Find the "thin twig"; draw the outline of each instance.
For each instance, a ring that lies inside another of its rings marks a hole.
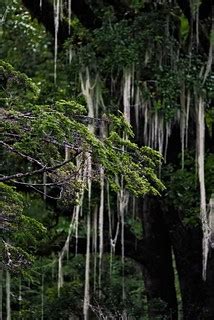
[[[51,167],[44,166],[44,167],[37,170],[32,171],[24,173],[19,173],[7,176],[4,176],[0,178],[0,182],[3,182],[8,181],[12,179],[20,179],[20,178],[34,175],[46,172],[51,172],[63,166],[72,161],[72,159],[68,159],[70,160],[64,161],[61,163]]]
[[[2,141],[0,141],[0,144],[4,146],[5,148],[18,155],[21,156],[21,157],[26,159],[32,163],[35,163],[41,167],[44,167],[44,164],[43,164],[39,161],[38,160],[27,155],[19,151],[13,147]]]

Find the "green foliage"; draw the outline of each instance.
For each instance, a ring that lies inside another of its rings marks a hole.
[[[72,63],[68,68],[72,74],[78,74],[80,70],[84,70],[86,66],[89,66],[92,73],[98,74],[104,84],[106,78],[110,79],[117,83],[115,79],[121,80],[124,70],[134,68],[137,70],[136,75],[135,84],[139,86],[142,95],[145,100],[150,102],[152,112],[157,110],[164,118],[167,122],[177,114],[177,109],[181,108],[180,103],[180,93],[183,86],[187,91],[188,89],[193,97],[196,92],[203,96],[208,104],[213,95],[213,76],[211,72],[204,84],[201,70],[205,70],[207,62],[206,56],[200,53],[193,47],[191,52],[186,50],[187,40],[189,40],[190,26],[187,18],[178,10],[177,6],[171,5],[166,1],[159,7],[155,5],[151,11],[146,13],[141,9],[144,5],[144,1],[130,1],[129,6],[135,10],[135,15],[131,18],[117,20],[113,13],[111,17],[103,18],[103,23],[101,27],[90,32],[86,32],[84,41],[80,42],[71,37],[68,41],[66,48],[72,47],[74,53]],[[108,105],[114,104],[112,97],[105,93],[106,87],[103,92]],[[179,40],[175,35],[178,23],[178,28]],[[115,87],[119,90],[119,84]],[[198,7],[199,3],[193,5]]]
[[[206,124],[208,128],[210,135],[211,137],[212,135],[212,129],[214,126],[214,110],[212,107],[210,110],[209,108],[206,112],[205,117]]]
[[[212,153],[208,153],[210,154],[206,154],[205,163],[205,174],[206,188],[207,194],[208,200],[211,195],[214,189],[214,154]]]
[[[20,193],[16,192],[15,188],[12,187],[0,182],[0,205],[1,215],[4,216],[8,216],[19,217],[22,212],[23,208],[23,199]]]
[[[47,69],[50,64],[50,60],[53,54],[48,49],[51,43],[51,41],[43,26],[37,23],[37,21],[32,19],[19,0],[13,0],[5,2],[5,10],[7,9],[5,16],[5,19],[2,23],[2,35],[0,38],[1,58],[14,65],[16,69],[26,73],[31,76],[38,72],[40,73],[45,65],[44,73]],[[53,66],[52,61],[50,66]]]
[[[182,40],[185,41],[186,41],[189,34],[190,28],[188,19],[183,15],[180,18],[180,35]]]
[[[23,215],[24,203],[24,198],[21,193],[17,192],[16,189],[3,183],[0,183],[0,218],[3,219],[1,223],[1,230],[0,230],[2,238],[1,239],[1,246],[3,258],[3,266],[13,272],[22,272],[32,262],[33,258],[29,253],[34,251],[39,242],[43,237],[46,230],[41,223],[32,218]],[[9,239],[10,242],[2,240],[5,238]]]
[[[5,269],[11,272],[12,273],[24,274],[26,268],[30,268],[29,267],[33,261],[33,256],[29,254],[20,247],[16,246],[14,246],[4,241],[3,240],[3,245],[2,256],[2,263],[3,269]]]
[[[133,135],[131,128],[125,121],[122,115],[118,117],[111,115],[109,117],[110,124],[108,137],[102,141],[89,131],[86,125],[76,120],[74,115],[85,113],[85,108],[79,104],[73,101],[65,101],[61,100],[53,105],[38,105],[28,104],[24,106],[18,104],[10,107],[10,109],[3,109],[3,113],[5,120],[2,126],[2,132],[6,130],[8,134],[17,134],[20,139],[14,141],[13,146],[16,150],[34,158],[45,166],[52,166],[57,159],[63,161],[64,155],[61,151],[61,147],[65,142],[74,147],[74,151],[70,151],[75,153],[75,137],[78,136],[82,154],[92,153],[95,162],[103,166],[106,172],[107,179],[115,186],[115,177],[119,175],[123,176],[126,183],[126,188],[136,195],[140,195],[150,192],[158,194],[158,189],[162,190],[164,187],[156,176],[155,170],[161,159],[158,153],[148,148],[140,148],[129,140],[128,137]],[[76,168],[74,160],[67,167],[58,170],[58,175],[62,178],[67,170],[75,173]],[[24,80],[32,86],[32,82],[25,76],[21,74],[20,78]],[[75,180],[70,180],[70,189],[76,189],[75,184]],[[7,69],[13,70],[9,65]],[[19,81],[19,74],[17,74],[17,78]]]
[[[65,45],[65,49],[72,47],[73,57],[72,63],[68,65],[64,50],[59,51],[58,58],[57,86],[53,84],[53,51],[51,47],[52,42],[42,26],[36,23],[17,1],[9,1],[7,18],[0,33],[4,36],[0,39],[1,53],[4,60],[0,62],[0,116],[2,120],[0,126],[0,139],[27,157],[23,157],[5,148],[1,150],[1,176],[12,174],[30,172],[40,167],[33,161],[29,161],[29,157],[41,162],[44,167],[61,163],[65,157],[65,142],[71,146],[71,161],[57,170],[47,172],[47,183],[54,184],[47,187],[46,202],[36,194],[44,194],[43,179],[41,174],[0,184],[0,204],[5,216],[15,216],[16,220],[8,225],[9,231],[3,234],[11,239],[7,246],[12,255],[14,268],[6,267],[14,273],[22,268],[23,278],[23,299],[20,303],[20,313],[14,311],[13,319],[36,319],[41,317],[41,302],[42,272],[44,276],[44,300],[45,304],[44,317],[54,319],[67,319],[71,315],[82,316],[82,303],[84,275],[84,257],[78,255],[64,266],[65,285],[58,298],[56,263],[48,256],[51,250],[60,250],[69,227],[70,215],[78,192],[82,187],[87,188],[77,175],[76,156],[79,151],[86,157],[89,151],[92,156],[93,180],[92,209],[95,205],[100,191],[98,169],[102,166],[105,171],[105,178],[110,184],[111,206],[115,206],[117,193],[122,179],[129,192],[139,197],[147,193],[158,194],[165,188],[157,176],[157,170],[162,159],[158,153],[146,147],[140,148],[133,142],[135,138],[132,129],[118,111],[121,105],[121,81],[124,71],[134,66],[136,77],[134,86],[139,86],[140,92],[145,101],[149,101],[152,115],[156,111],[167,121],[174,118],[180,108],[180,93],[183,86],[194,96],[196,92],[204,97],[206,104],[206,122],[211,133],[213,122],[213,113],[208,103],[213,97],[214,75],[210,74],[204,84],[199,72],[206,66],[207,58],[200,46],[197,52],[192,47],[192,52],[185,49],[189,46],[190,24],[178,8],[167,1],[158,4],[152,1],[131,0],[126,2],[130,8],[122,18],[118,18],[111,7],[93,8],[103,23],[101,27],[91,31],[82,26],[79,19],[73,15],[70,22],[72,35]],[[162,206],[175,207],[185,227],[194,229],[199,223],[199,188],[194,168],[194,156],[185,154],[185,170],[181,170],[175,165],[168,165],[164,168],[162,176],[167,187]],[[87,116],[84,98],[79,93],[78,75],[86,66],[90,67],[90,72],[95,76],[99,73],[102,93],[106,107],[104,121],[108,135],[101,141],[98,136],[99,127],[94,135],[87,129]],[[113,258],[112,275],[111,282],[108,267],[110,257],[106,256],[104,261],[103,292],[100,300],[96,291],[92,297],[93,305],[103,311],[105,315],[113,315],[116,319],[125,307],[121,297],[122,269],[121,260]],[[125,281],[127,290],[126,309],[133,319],[146,319],[145,310],[147,306],[145,299],[141,272],[134,263],[126,260]],[[206,185],[208,199],[213,189],[213,156],[206,155]],[[138,218],[132,219],[128,213],[124,221],[139,240],[142,236],[142,222]],[[79,237],[84,238],[86,233],[85,222],[88,208],[84,203],[83,215],[79,228]],[[13,301],[17,305],[18,279],[14,274]],[[165,310],[166,306],[160,299],[153,302],[159,314]],[[193,114],[195,109],[194,100],[191,98],[191,121],[195,121]],[[197,0],[192,9],[194,14],[200,5]],[[33,81],[27,77],[16,70],[20,70],[33,78]],[[114,84],[113,93],[109,89],[110,80]],[[148,12],[144,11],[144,5],[153,8]],[[40,260],[40,253],[44,251],[46,256]],[[7,252],[4,251],[5,260],[7,265]],[[60,183],[66,181],[62,190]],[[202,20],[202,27],[206,30],[205,24]],[[15,66],[14,70],[6,61]],[[26,278],[31,279],[28,285]],[[17,189],[11,187],[15,183]],[[32,255],[36,256],[35,262]]]
[[[145,0],[131,0],[130,3],[131,1],[130,5],[131,9],[133,7],[136,11],[142,9],[144,6]]]
[[[72,42],[72,47],[78,54],[75,55],[72,65],[76,62],[78,71],[78,65],[82,66],[89,65],[95,65],[101,71],[107,73],[113,72],[118,70],[122,71],[124,68],[129,67],[133,64],[143,67],[142,63],[142,58],[145,54],[148,43],[152,46],[156,47],[169,46],[170,44],[165,34],[161,31],[164,25],[166,25],[166,20],[161,12],[155,10],[152,12],[147,12],[146,14],[142,11],[133,19],[124,19],[115,22],[113,17],[112,23],[108,23],[110,19],[103,19],[103,23],[102,27],[93,31],[89,35],[87,32],[87,41],[79,42],[75,45],[76,41],[75,40],[76,35],[68,41],[67,47],[69,47],[71,40]],[[143,5],[143,1],[133,1],[133,7],[138,11]],[[155,55],[151,52],[153,58],[155,59]],[[112,46],[108,46],[110,42]],[[156,23],[153,23],[154,19]]]
[[[34,83],[34,82],[24,74],[15,70],[11,65],[0,59],[0,99],[1,107],[8,107],[14,104],[14,99],[16,104],[20,102],[24,103],[26,101],[37,98],[39,91],[38,87]]]
[[[169,165],[164,170],[164,174],[163,178],[166,184],[167,192],[166,196],[166,201],[170,203],[170,205],[178,210],[181,216],[181,218],[184,224],[190,227],[193,227],[200,223],[199,210],[199,196],[197,190],[198,187],[197,178],[195,171],[194,163],[194,159],[190,156],[186,160],[184,169],[176,169]]]
[[[20,247],[32,252],[33,250],[34,252],[37,247],[38,243],[42,241],[45,237],[47,230],[41,223],[34,219],[24,215],[22,215],[19,222],[19,229],[16,233],[14,239],[18,244]],[[23,234],[23,230],[25,231]]]
[[[167,206],[175,208],[178,210],[181,219],[183,223],[186,227],[195,227],[200,225],[200,200],[199,183],[196,170],[195,161],[194,155],[190,152],[185,152],[185,164],[184,169],[177,168],[169,164],[163,169],[163,173],[162,178],[166,186],[166,192],[164,201]],[[214,185],[213,174],[213,170],[214,158],[212,154],[207,154],[205,157],[205,176],[206,188],[208,200],[211,195]]]
[[[52,167],[57,163],[63,163],[65,157],[64,150],[64,143],[70,145],[70,162],[60,167],[56,170],[50,170],[47,174],[48,181],[57,187],[62,182],[66,181],[60,192],[61,199],[57,202],[61,208],[66,208],[75,203],[77,193],[85,186],[77,174],[78,170],[75,159],[78,153],[82,153],[82,159],[85,159],[90,151],[95,169],[101,166],[105,169],[105,179],[109,181],[112,191],[117,192],[121,189],[120,182],[123,178],[125,188],[137,197],[146,193],[158,194],[164,187],[156,175],[156,170],[161,160],[159,153],[147,147],[140,148],[130,140],[134,136],[131,128],[122,115],[106,115],[103,120],[108,132],[108,136],[102,140],[88,129],[84,121],[86,111],[85,107],[73,100],[59,100],[50,105],[46,104],[41,105],[37,104],[39,93],[38,87],[25,75],[16,71],[7,63],[1,60],[1,68],[5,84],[1,89],[2,103],[1,115],[4,120],[1,124],[0,136],[5,149],[3,153],[4,160],[11,169],[10,174],[14,174],[14,178],[10,181],[19,185],[20,181],[16,181],[16,172],[21,170],[24,176],[23,185],[42,185],[41,175],[35,175],[31,177],[31,173],[39,167]],[[4,215],[14,214],[19,217],[15,225],[15,232],[9,235],[10,242],[4,245],[5,251],[4,255],[5,267],[14,272],[23,272],[33,262],[33,258],[30,254],[35,254],[39,246],[44,245],[49,241],[43,223],[50,223],[48,210],[41,207],[38,200],[21,194],[13,188],[1,183],[3,197],[2,204]],[[65,233],[66,229],[65,219],[60,222],[53,233],[49,233],[49,237]],[[99,181],[96,170],[92,178],[95,182]],[[80,234],[85,237],[84,226],[80,226]],[[7,170],[3,169],[2,175],[7,174]],[[43,191],[35,188],[39,193]],[[41,210],[37,218],[39,207]],[[134,226],[135,232],[138,227]]]
[[[136,238],[140,240],[143,239],[143,230],[142,223],[140,219],[141,218],[136,217],[132,218],[134,217],[128,217],[128,218],[126,222],[127,225],[130,226],[130,229],[132,233],[136,236]]]
[[[77,281],[73,281],[68,284],[65,284],[65,285],[62,289],[60,297],[57,296],[57,293],[55,289],[49,290],[48,292],[49,300],[46,306],[46,307],[45,313],[48,318],[51,314],[51,319],[56,320],[60,318],[61,319],[67,320],[69,316],[79,316],[82,312],[82,306],[81,301],[83,288],[81,283]]]

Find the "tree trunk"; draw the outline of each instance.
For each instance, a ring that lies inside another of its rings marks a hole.
[[[163,219],[162,213],[160,209],[157,205],[157,199],[155,200],[147,197],[144,202],[143,215],[143,219],[144,237],[145,245],[153,258],[150,262],[144,270],[145,287],[148,301],[148,311],[149,319],[153,320],[160,319],[167,319],[176,320],[178,316],[176,292],[175,288],[171,246],[169,235]]]
[[[204,319],[207,320],[213,320],[214,318],[214,251],[211,247],[210,250],[208,259],[207,274],[206,282],[204,286],[205,290],[205,294],[204,311]]]
[[[187,227],[183,225],[178,212],[172,209],[165,214],[165,220],[167,223],[170,231],[170,235],[176,262],[177,269],[180,285],[181,294],[182,298],[183,320],[205,320],[203,313],[204,297],[204,284],[202,278],[202,233],[201,226],[197,226]]]

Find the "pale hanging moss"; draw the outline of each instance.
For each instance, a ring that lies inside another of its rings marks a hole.
[[[206,279],[206,273],[208,253],[208,246],[209,232],[207,216],[206,207],[206,195],[205,182],[204,169],[205,147],[205,125],[204,112],[205,104],[203,99],[201,96],[196,100],[197,116],[197,151],[198,169],[198,173],[200,188],[200,210],[202,226],[203,236],[203,276],[204,282]]]
[[[6,272],[6,318],[7,320],[11,320],[11,282],[10,273],[7,269]]]
[[[54,0],[54,27],[55,31],[54,36],[54,81],[56,84],[57,76],[57,68],[58,50],[58,34],[59,28],[60,10],[60,0]]]

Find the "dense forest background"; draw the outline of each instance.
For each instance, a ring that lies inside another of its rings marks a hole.
[[[0,2],[0,240],[0,319],[81,319],[214,320],[214,149],[213,136],[214,110],[213,106],[214,90],[213,57],[214,35],[213,9],[212,0],[33,0],[6,0]]]

